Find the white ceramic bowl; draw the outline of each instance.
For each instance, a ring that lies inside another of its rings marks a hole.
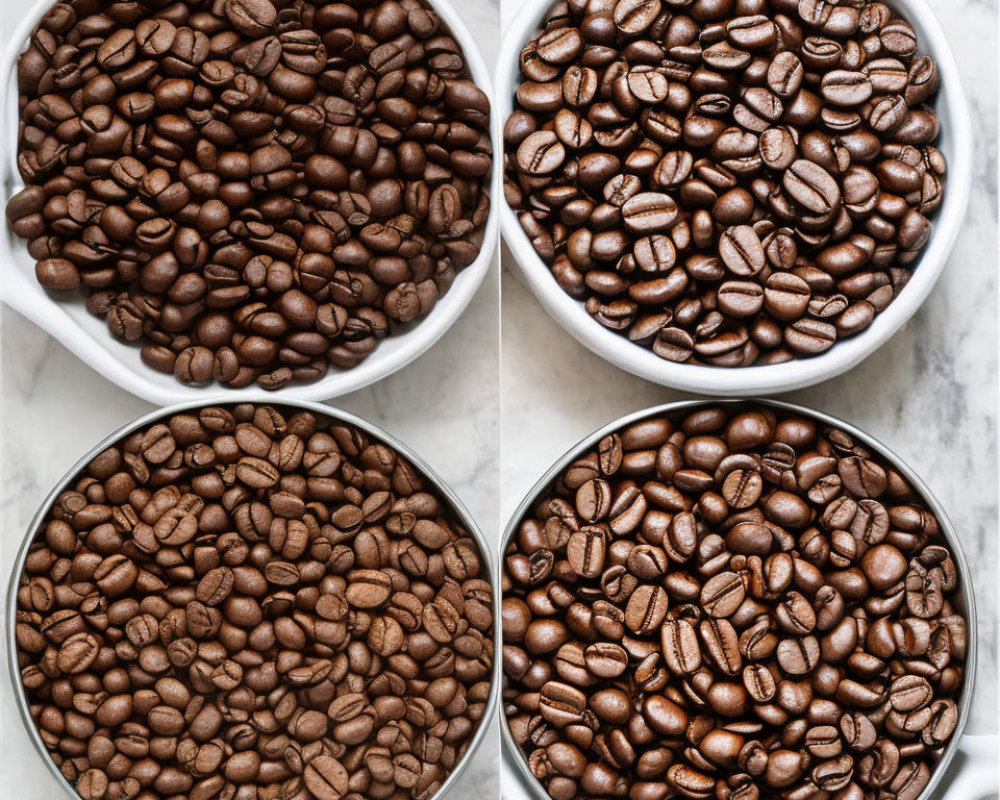
[[[944,201],[933,221],[933,234],[906,287],[865,332],[839,342],[822,355],[775,365],[731,369],[669,362],[600,325],[587,314],[582,303],[572,298],[559,287],[545,263],[537,255],[510,207],[502,202],[501,229],[527,283],[545,310],[584,346],[619,367],[656,383],[696,393],[729,396],[748,396],[784,392],[812,385],[840,374],[859,363],[892,337],[926,300],[941,273],[961,227],[967,206],[973,177],[973,150],[971,124],[958,68],[943,31],[925,0],[885,0],[886,4],[910,22],[918,34],[921,51],[936,59],[942,84],[934,107],[941,121],[941,137],[936,144],[949,162]],[[537,31],[552,0],[526,0],[520,12],[516,14],[503,40],[496,74],[497,116],[504,122],[512,111],[514,93],[519,83],[518,57],[523,44]]]
[[[28,255],[25,242],[12,234],[4,221],[4,230],[0,237],[0,300],[48,332],[91,367],[127,391],[157,405],[190,401],[221,392],[235,400],[260,389],[255,384],[245,389],[229,389],[214,382],[203,386],[185,386],[169,375],[152,370],[140,361],[140,346],[124,344],[112,338],[104,320],[87,313],[82,290],[72,299],[65,293],[49,293],[37,283],[34,273],[35,261]],[[365,387],[405,366],[429,349],[456,321],[473,298],[495,258],[498,233],[498,207],[503,203],[495,168],[491,190],[491,208],[479,257],[457,275],[454,284],[426,318],[398,327],[358,366],[350,370],[331,369],[324,378],[311,384],[292,383],[280,391],[284,399],[325,400]],[[17,168],[18,98],[15,65],[33,29],[55,0],[42,0],[32,3],[0,62],[0,120],[5,156],[0,162],[3,204],[24,187]],[[449,0],[428,0],[463,49],[472,78],[490,100],[494,117],[497,113],[490,73],[474,38]],[[490,126],[495,155],[500,152],[496,124]]]

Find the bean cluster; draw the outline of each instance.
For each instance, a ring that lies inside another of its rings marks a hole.
[[[352,426],[304,412],[245,404],[181,413],[138,431],[96,456],[52,507],[27,557],[17,594],[17,661],[33,720],[54,761],[84,800],[254,800],[429,799],[466,750],[488,704],[494,651],[492,591],[476,543],[454,518],[453,511],[394,450]]]
[[[936,761],[956,729],[968,639],[956,565],[934,515],[898,471],[839,429],[826,429],[806,418],[759,409],[704,407],[672,418],[652,417],[607,436],[563,471],[520,523],[504,553],[502,621],[505,714],[509,728],[534,775],[554,799],[595,798],[726,800],[917,799],[927,785]]]
[[[945,159],[934,146],[940,123],[931,106],[940,82],[935,61],[919,54],[915,30],[881,2],[804,0],[569,0],[552,5],[541,29],[522,49],[514,110],[505,125],[505,195],[532,244],[557,281],[600,324],[669,361],[731,367],[772,364],[825,353],[841,339],[863,332],[904,287],[932,232],[929,218],[942,202]]]
[[[62,0],[43,17],[19,62],[20,118],[18,165],[26,188],[11,199],[6,213],[13,232],[27,240],[39,283],[59,292],[84,287],[89,311],[105,319],[114,338],[141,345],[143,362],[186,383],[279,388],[293,381],[317,381],[332,367],[349,369],[360,363],[395,327],[428,314],[459,272],[477,258],[489,209],[487,185],[492,163],[488,98],[471,82],[461,49],[437,15],[419,0],[368,0],[350,4],[317,0],[195,0],[183,1]]]

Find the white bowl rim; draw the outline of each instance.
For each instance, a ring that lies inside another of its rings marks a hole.
[[[942,272],[960,232],[968,206],[973,180],[973,140],[971,118],[956,60],[938,20],[926,0],[884,0],[887,4],[907,19],[918,32],[921,52],[932,54],[938,66],[941,84],[937,104],[949,163],[944,202],[934,218],[931,238],[906,286],[865,332],[838,342],[824,354],[775,365],[729,368],[671,363],[594,321],[582,306],[560,288],[522,230],[516,213],[503,201],[500,215],[502,234],[526,283],[545,310],[568,332],[588,349],[624,370],[658,384],[696,393],[741,397],[790,391],[813,385],[850,370],[888,341],[918,310],[930,294]],[[523,45],[538,29],[539,23],[551,4],[550,0],[527,0],[513,17],[502,41],[495,79],[498,117],[504,122],[512,111],[514,90],[518,82],[518,56]]]
[[[490,208],[478,257],[457,274],[450,288],[427,316],[408,325],[405,331],[386,338],[361,364],[349,370],[331,369],[321,380],[311,383],[293,382],[274,395],[290,399],[319,401],[329,399],[366,387],[408,365],[432,347],[464,313],[497,258],[501,196],[498,128],[495,123],[497,111],[491,75],[476,41],[451,0],[426,0],[447,26],[463,51],[472,80],[487,96],[491,105],[490,133],[494,152],[494,167],[489,188]],[[218,391],[235,400],[261,390],[257,385],[234,390],[214,382],[191,387],[141,364],[133,348],[113,339],[107,331],[92,325],[83,326],[66,311],[67,304],[82,304],[82,298],[55,300],[38,283],[15,266],[16,259],[28,259],[25,242],[12,235],[4,219],[5,230],[0,231],[0,301],[42,328],[98,373],[130,393],[159,406],[200,399]],[[32,31],[55,0],[34,0],[12,37],[0,61],[0,122],[7,146],[6,156],[0,162],[4,202],[24,186],[17,168],[17,116],[16,65]],[[129,354],[138,368],[122,359]]]

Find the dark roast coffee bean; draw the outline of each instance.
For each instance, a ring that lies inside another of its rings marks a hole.
[[[965,621],[956,570],[936,519],[896,469],[837,429],[790,412],[744,404],[683,410],[642,420],[586,449],[536,498],[503,552],[504,711],[507,723],[533,774],[553,798],[766,797],[861,796],[921,791],[957,728],[964,674]],[[818,322],[809,307],[810,285],[796,273],[775,270],[759,292],[793,322]],[[745,291],[741,282],[724,281],[718,297]]]
[[[244,404],[198,409],[162,419],[117,442],[90,462],[55,502],[28,556],[18,592],[17,659],[32,717],[53,760],[82,798],[277,796],[341,799],[358,790],[421,800],[432,797],[463,755],[487,707],[494,655],[492,589],[483,577],[482,555],[445,499],[389,446],[350,425],[294,408]],[[506,603],[508,646],[526,645],[534,655],[554,652],[568,639],[567,626]],[[628,664],[626,651],[604,648],[591,657],[595,672],[620,674]],[[617,695],[606,696],[600,709],[606,718],[621,716]],[[539,704],[552,702],[565,717],[567,699],[550,690]],[[946,738],[947,716],[938,713],[937,737]],[[590,674],[580,647],[581,670]]]
[[[940,206],[945,165],[933,143],[941,126],[931,106],[940,82],[934,60],[921,54],[913,28],[883,5],[785,1],[738,3],[703,0],[610,0],[603,4],[554,4],[520,54],[521,81],[504,135],[505,196],[537,252],[557,281],[597,322],[671,362],[734,368],[817,356],[867,329],[895,298],[898,285],[859,287],[879,271],[910,274],[931,237],[933,212]],[[844,281],[859,283],[851,294],[839,290]]]
[[[96,0],[82,5],[62,0],[51,11],[61,24],[42,22],[29,39],[17,74],[23,115],[17,159],[25,188],[8,202],[7,217],[13,233],[27,240],[41,286],[58,293],[82,287],[90,296],[88,310],[105,318],[112,337],[141,344],[143,363],[190,385],[218,381],[238,389],[254,383],[269,391],[359,365],[397,327],[429,314],[457,274],[478,257],[489,209],[492,156],[488,98],[471,82],[463,54],[436,13],[420,3],[391,1],[365,11],[264,0],[217,0],[206,8]],[[541,64],[568,65],[584,47],[576,29],[552,33],[541,46]],[[563,162],[558,146],[542,148],[535,169],[554,170]]]

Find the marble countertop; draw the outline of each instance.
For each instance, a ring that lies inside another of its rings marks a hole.
[[[336,399],[330,404],[356,414],[391,433],[414,450],[454,488],[492,543],[499,539],[499,341],[499,271],[495,264],[463,316],[428,353],[379,384]],[[80,362],[66,348],[5,306],[0,312],[0,567],[5,593],[8,573],[25,528],[53,484],[97,441],[155,407],[127,394]],[[18,786],[18,800],[53,800],[60,795],[56,782],[44,771],[18,719],[6,664],[0,670],[0,786]],[[448,797],[498,797],[499,737],[493,727]],[[496,63],[498,14],[497,0],[464,0],[454,5],[479,44],[487,64]],[[18,3],[0,3],[0,44],[5,50],[22,14]]]
[[[938,13],[955,48],[972,108],[981,164],[964,234],[934,295],[904,330],[851,374],[786,398],[842,417],[881,439],[918,471],[943,503],[959,530],[975,574],[981,637],[977,698],[968,730],[981,733],[997,731],[997,405],[996,168],[997,68],[996,4],[985,0],[928,0]],[[494,543],[512,510],[550,463],[590,431],[628,412],[683,396],[625,374],[595,357],[550,320],[516,277],[505,251],[502,275],[494,269],[460,321],[424,357],[376,385],[332,402],[381,426],[411,446],[454,487]],[[24,529],[50,487],[95,442],[153,407],[120,391],[23,318],[5,308],[0,311],[0,573],[8,570]],[[17,787],[20,800],[48,800],[57,796],[56,783],[43,771],[16,717],[7,670],[0,671],[0,785]],[[492,731],[450,797],[497,797],[498,737]],[[465,0],[456,4],[491,64],[498,48],[496,0]],[[20,16],[17,4],[0,3],[0,41],[5,47]],[[519,0],[503,0],[504,18],[516,13]],[[502,320],[503,346],[496,337]]]
[[[914,468],[940,500],[956,526],[974,574],[980,636],[978,681],[968,732],[997,733],[998,560],[997,361],[997,200],[996,185],[997,53],[997,5],[985,0],[927,0],[943,25],[954,50],[971,107],[979,168],[964,229],[940,282],[924,307],[890,342],[847,375],[780,398],[831,413],[876,437]],[[522,282],[510,251],[502,250],[502,284],[501,418],[503,514],[505,521],[548,467],[582,438],[613,420],[639,409],[689,397],[625,373],[592,354],[549,318]],[[522,5],[522,0],[502,0],[503,23],[508,23]]]

